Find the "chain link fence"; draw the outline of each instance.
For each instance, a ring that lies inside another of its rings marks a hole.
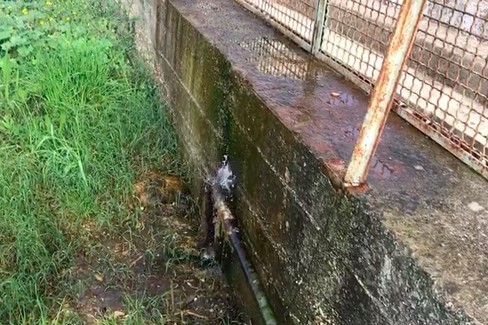
[[[488,0],[429,0],[425,6],[414,42],[395,91],[395,111],[401,116],[483,175],[488,178]],[[377,81],[395,24],[398,19],[404,0],[236,0],[250,10],[265,19],[301,46],[339,71],[369,93]]]
[[[312,46],[315,18],[317,14],[316,0],[302,0],[298,1],[290,0],[236,0],[249,10],[266,20],[296,42],[306,50],[310,51]]]
[[[487,174],[488,164],[488,71],[487,63],[488,53],[488,0],[463,1],[436,0],[428,3],[418,30],[417,37],[397,90],[401,104],[397,112],[411,123],[430,135],[464,161]]]
[[[240,44],[241,47],[251,50],[254,56],[250,58],[249,62],[256,63],[258,70],[266,74],[293,79],[302,80],[306,80],[309,68],[309,61],[292,51],[284,44],[279,41],[262,38],[260,39],[251,41],[246,43]]]

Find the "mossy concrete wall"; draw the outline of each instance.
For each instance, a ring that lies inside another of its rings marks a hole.
[[[307,82],[303,89],[305,101],[300,105],[293,101],[297,95],[287,88],[290,84],[289,79],[264,76],[254,83],[257,72],[249,67],[254,64],[244,57],[242,43],[266,37],[279,40],[306,62],[308,56],[280,37],[268,27],[231,1],[217,0],[204,1],[178,0],[141,0],[132,3],[132,10],[141,14],[142,20],[137,25],[143,41],[139,45],[149,51],[155,68],[164,86],[184,154],[194,171],[192,183],[195,195],[201,197],[204,177],[213,172],[225,153],[229,155],[231,166],[239,178],[234,198],[234,208],[249,255],[258,272],[280,324],[470,324],[469,320],[457,309],[448,306],[436,291],[433,280],[416,262],[409,251],[383,223],[381,213],[368,203],[367,195],[358,197],[344,194],[338,185],[344,164],[325,142],[316,143],[323,151],[320,156],[296,134],[300,119],[291,128],[283,119],[291,102],[297,107],[305,107],[314,99],[306,93],[319,85]],[[325,70],[331,83],[348,85],[335,74]],[[252,299],[243,294],[243,304],[256,316]],[[232,273],[236,288],[244,288],[237,271]],[[341,108],[347,109],[348,98],[332,99],[342,101]],[[263,98],[262,92],[281,96]],[[330,137],[338,136],[331,125]],[[352,90],[355,97],[361,97],[358,90]],[[327,113],[333,121],[335,113]]]

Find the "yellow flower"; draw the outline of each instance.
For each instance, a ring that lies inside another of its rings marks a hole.
[[[21,11],[24,15],[28,13],[28,9],[24,7]]]
[[[52,2],[50,1],[46,1],[45,4],[47,6],[52,6]]]
[[[44,24],[44,20],[40,20],[39,23],[41,26]]]

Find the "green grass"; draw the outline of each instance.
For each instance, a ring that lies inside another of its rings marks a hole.
[[[65,299],[58,294],[58,284],[76,256],[92,253],[92,238],[96,233],[115,234],[124,222],[132,218],[134,212],[127,207],[136,174],[156,168],[165,172],[182,173],[182,168],[177,159],[176,139],[161,100],[150,77],[132,55],[132,43],[129,32],[117,27],[121,25],[111,8],[103,8],[94,1],[79,0],[56,2],[50,1],[0,2],[0,288],[0,324],[67,324],[80,322],[77,317],[57,314]],[[132,305],[140,302],[131,300]],[[109,318],[104,324],[111,324]],[[129,317],[141,317],[136,314]]]

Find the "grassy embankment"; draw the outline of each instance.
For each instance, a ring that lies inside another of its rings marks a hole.
[[[226,313],[204,310],[204,306],[191,307],[192,300],[186,302],[192,289],[181,291],[183,283],[192,283],[193,292],[210,292],[209,301],[222,301],[223,295],[198,286],[200,267],[188,265],[182,270],[177,269],[176,262],[189,259],[192,253],[191,247],[181,248],[192,240],[188,235],[193,228],[181,222],[174,223],[175,227],[169,228],[174,210],[144,210],[134,196],[134,185],[141,175],[152,175],[148,181],[164,184],[161,173],[183,174],[183,165],[178,162],[175,136],[156,88],[133,54],[133,42],[122,20],[116,18],[115,11],[90,0],[52,1],[0,1],[0,324],[77,324],[83,322],[106,324],[194,323],[198,321],[211,324],[229,318]],[[146,174],[153,169],[160,172]]]

